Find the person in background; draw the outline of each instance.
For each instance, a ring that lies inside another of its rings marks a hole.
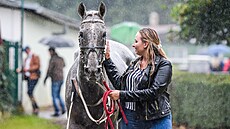
[[[51,88],[52,94],[53,106],[55,111],[54,114],[52,114],[53,117],[57,117],[61,114],[64,114],[66,112],[64,103],[63,99],[62,99],[60,94],[61,90],[61,87],[63,83],[64,78],[63,75],[63,68],[65,67],[65,63],[62,57],[61,57],[56,53],[55,48],[51,47],[50,46],[49,51],[51,57],[50,59],[48,68],[46,76],[44,80],[44,84],[45,84],[48,77],[51,77],[51,81],[52,85]],[[58,103],[58,101],[61,107],[61,112],[60,112]]]
[[[120,99],[123,108],[128,121],[127,126],[122,118],[120,125],[121,129],[172,129],[172,119],[169,95],[167,91],[169,85],[171,81],[172,73],[172,67],[171,63],[167,58],[165,53],[162,48],[158,35],[156,31],[150,28],[143,28],[137,32],[133,46],[135,49],[135,53],[140,56],[136,60],[132,62],[122,76],[118,75],[118,70],[110,57],[110,53],[109,42],[107,42],[106,47],[105,60],[103,64],[106,70],[109,79],[115,88],[109,95],[111,99],[116,100]]]
[[[221,56],[217,53],[216,52],[212,58],[211,56],[210,66],[210,70],[213,72],[221,72],[223,69],[224,64],[222,59]]]
[[[224,62],[223,71],[223,72],[230,73],[230,57],[228,57],[228,59]]]
[[[35,54],[31,51],[30,47],[27,46],[22,50],[26,52],[27,56],[24,62],[22,70],[21,68],[17,68],[16,70],[18,73],[22,72],[25,80],[27,81],[27,87],[28,85],[27,93],[29,97],[32,104],[33,109],[33,113],[34,115],[38,115],[39,111],[39,108],[37,103],[34,97],[33,92],[36,85],[39,79],[40,75],[40,60],[39,56]]]

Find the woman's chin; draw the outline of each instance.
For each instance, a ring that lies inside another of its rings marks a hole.
[[[135,51],[136,56],[137,55],[141,55],[139,53]]]

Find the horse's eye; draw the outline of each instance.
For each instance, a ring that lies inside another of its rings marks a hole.
[[[106,38],[106,32],[104,32],[102,36],[104,38]]]
[[[79,37],[83,37],[83,32],[80,32],[79,35]]]

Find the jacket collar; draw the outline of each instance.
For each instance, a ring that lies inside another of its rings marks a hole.
[[[162,57],[160,56],[156,56],[154,64],[155,64],[155,67],[159,64],[160,60]],[[145,74],[148,75],[149,75],[151,68],[152,68],[151,65],[150,66],[149,64],[145,70]],[[140,59],[140,58],[139,57],[139,59]],[[137,62],[136,61],[136,63],[137,63]]]
[[[134,68],[136,64],[137,62],[138,64],[138,62],[141,58],[142,57],[138,57],[133,61],[132,61],[131,65],[126,72],[127,73],[128,73],[133,70],[134,70]],[[162,57],[157,55],[156,56],[154,64],[155,62],[155,66],[157,66],[159,64],[160,60]],[[145,74],[147,74],[148,75],[151,69],[151,65],[148,65],[146,69],[145,70]]]
[[[155,61],[155,65],[159,64],[160,60],[162,57],[160,56],[156,56]]]
[[[156,55],[154,63],[155,63],[155,65],[159,64],[160,60],[162,57],[157,55]],[[142,57],[137,57],[132,63],[132,65],[135,65],[141,58]]]

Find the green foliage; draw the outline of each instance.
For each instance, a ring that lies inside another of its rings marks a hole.
[[[230,109],[229,107],[230,103],[229,99],[230,93],[230,84],[229,75],[197,74],[182,72],[174,72],[172,86],[170,90],[171,96],[172,107],[173,117],[173,121],[177,124],[184,124],[194,128],[202,128],[206,129],[221,128],[230,128]]]
[[[14,87],[15,87],[11,80],[10,81],[10,76],[7,75],[13,75],[12,72],[13,71],[10,71],[6,69],[5,69],[7,65],[6,66],[5,59],[5,54],[4,47],[2,46],[0,46],[0,74],[1,72],[0,77],[0,113],[9,112],[12,110],[13,106],[13,99],[11,95],[10,96],[10,92],[13,86]]]
[[[36,117],[37,116],[20,115],[22,116],[14,116],[5,120],[2,122],[0,122],[0,129],[60,129],[62,128],[58,125],[56,125],[50,121]]]
[[[179,32],[179,37],[187,41],[193,38],[197,39],[196,40],[196,43],[209,44],[216,42],[227,41],[228,45],[230,45],[230,18],[229,20],[230,14],[230,7],[229,9],[230,4],[228,0],[188,0],[188,1],[182,4],[182,3],[177,4],[171,11],[171,15],[178,24],[180,25],[181,29]]]

